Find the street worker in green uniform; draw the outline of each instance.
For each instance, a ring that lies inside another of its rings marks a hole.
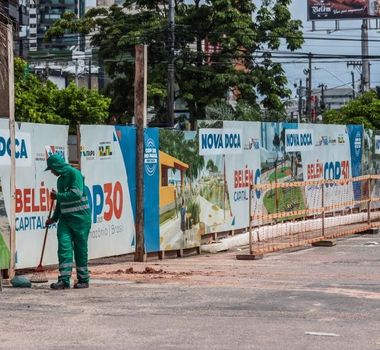
[[[51,218],[46,221],[46,227],[58,221],[57,233],[58,243],[59,276],[57,282],[51,284],[51,289],[63,289],[70,288],[70,280],[72,272],[73,262],[73,250],[74,254],[78,281],[74,284],[74,288],[89,288],[88,257],[88,238],[91,225],[91,215],[88,200],[85,192],[84,179],[80,171],[66,163],[62,157],[57,154],[53,154],[47,160],[47,166],[46,170],[50,170],[57,178],[57,192],[53,190],[49,197],[56,200],[56,205],[54,213]]]

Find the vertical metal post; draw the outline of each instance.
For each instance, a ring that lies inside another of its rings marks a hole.
[[[91,57],[89,57],[88,78],[88,89],[91,90],[92,88],[92,61]]]
[[[367,222],[370,227],[371,223],[371,177],[369,175],[367,182],[368,190],[368,194],[367,211]]]
[[[354,71],[351,71],[352,81],[352,98],[355,99],[355,82]]]
[[[168,27],[169,31],[168,36],[169,34],[168,41],[169,51],[168,74],[168,94],[167,98],[169,119],[172,127],[174,126],[174,113],[175,93],[174,82],[175,78],[174,61],[175,57],[174,53],[175,45],[175,4],[174,0],[169,0],[168,15]]]
[[[78,59],[76,59],[75,62],[75,85],[78,87],[79,82],[78,77]]]
[[[298,101],[298,121],[296,122],[300,123],[301,122],[302,112],[302,79],[300,79],[298,93],[299,100]]]
[[[137,151],[136,156],[136,177],[137,181],[136,200],[136,247],[134,259],[136,261],[142,262],[146,261],[144,231],[144,107],[146,104],[144,101],[145,94],[144,93],[144,70],[145,72],[144,65],[146,49],[143,45],[137,45],[135,48],[136,57],[135,58],[135,105],[136,135],[136,147]]]
[[[16,184],[16,172],[15,149],[15,123],[14,78],[14,68],[13,45],[13,31],[12,24],[8,24],[7,28],[8,40],[8,63],[9,85],[9,122],[10,144],[11,155],[10,158],[11,165],[10,166],[11,170],[10,183],[10,244],[10,260],[9,277],[12,278],[15,274],[15,268],[16,260],[15,262],[16,250],[16,232],[15,228],[16,214],[16,204],[15,200]]]
[[[309,122],[313,121],[312,120],[311,98],[312,96],[312,53],[309,53],[308,56],[309,65],[308,66],[308,86],[307,103],[307,107],[308,113],[307,117],[309,118]]]
[[[325,182],[326,181],[322,180],[321,189],[321,198],[322,216],[322,236],[325,237]]]
[[[251,256],[253,254],[252,239],[252,212],[251,214],[252,206],[252,184],[250,184],[249,189],[249,216],[248,214],[249,220],[249,246]]]
[[[364,92],[369,91],[370,87],[369,67],[368,54],[369,56],[368,41],[368,21],[367,19],[363,19],[362,24],[361,38],[362,58],[362,92]]]

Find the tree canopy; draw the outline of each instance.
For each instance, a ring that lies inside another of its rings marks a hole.
[[[65,89],[59,90],[56,85],[49,81],[43,82],[35,75],[26,73],[27,63],[20,58],[15,58],[15,115],[17,121],[40,123],[63,124],[69,124],[72,132],[78,123],[89,124],[104,124],[108,118],[108,111],[110,103],[110,99],[101,95],[96,91],[77,87],[72,83]]]
[[[271,55],[270,51],[278,49],[283,42],[290,51],[301,47],[303,40],[300,21],[292,19],[288,7],[291,0],[266,0],[258,7],[249,0],[234,1],[230,0],[184,1],[178,0],[175,6],[176,13],[175,46],[175,77],[178,88],[176,98],[182,99],[186,104],[191,116],[191,120],[204,119],[206,115],[206,107],[226,99],[227,94],[233,94],[246,118],[253,114],[257,118],[257,113],[247,113],[247,105],[257,110],[260,103],[269,110],[282,110],[284,107],[281,100],[289,96],[291,92],[286,88],[287,81],[283,68]],[[168,43],[167,6],[165,1],[157,0],[127,0],[122,7],[115,5],[109,8],[96,8],[87,12],[84,18],[76,19],[74,14],[67,13],[48,30],[48,38],[61,36],[70,32],[89,35],[93,46],[98,48],[99,59],[104,63],[106,72],[114,79],[107,90],[112,97],[111,112],[131,118],[133,115],[134,45],[143,43],[149,45],[148,62],[148,91],[149,105],[154,107],[157,117],[164,121],[166,117],[166,73],[168,61]]]
[[[380,130],[380,99],[375,91],[369,91],[361,95],[356,99],[351,101],[338,110],[330,110],[325,113],[323,119],[325,123],[336,124],[362,124],[366,128],[377,130]]]

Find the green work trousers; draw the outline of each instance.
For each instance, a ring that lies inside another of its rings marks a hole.
[[[59,269],[60,275],[58,280],[63,282],[67,285],[70,285],[70,280],[72,272],[73,262],[73,250],[76,266],[77,276],[78,282],[89,283],[88,260],[88,238],[90,230],[91,222],[87,220],[86,221],[80,220],[68,220],[64,218],[60,218],[58,224],[57,230],[58,246],[58,251]]]

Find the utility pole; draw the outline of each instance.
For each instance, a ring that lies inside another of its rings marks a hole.
[[[312,53],[309,52],[308,57],[309,64],[308,69],[308,79],[307,98],[307,116],[310,123],[312,120],[312,111],[311,106],[312,86]]]
[[[362,61],[362,91],[364,92],[369,91],[370,87],[369,65],[368,57],[369,53],[368,44],[368,21],[367,19],[363,19],[361,29],[361,33]]]
[[[75,59],[75,84],[78,88],[78,59]]]
[[[134,260],[140,262],[146,261],[144,233],[144,123],[146,100],[145,88],[146,79],[144,76],[146,71],[147,53],[147,45],[136,45],[135,50],[135,107],[136,139],[136,147],[137,151],[136,158],[136,179],[137,177],[136,190],[136,244]]]
[[[167,106],[168,114],[171,126],[174,127],[174,102],[175,90],[174,83],[175,77],[174,62],[175,57],[174,53],[175,43],[175,5],[174,0],[169,0],[168,15],[168,42],[169,54],[168,69],[167,74],[168,72],[167,99]]]
[[[320,84],[319,86],[321,89],[321,99],[320,106],[321,112],[325,110],[325,98],[324,93],[326,86],[325,84]]]
[[[355,99],[355,80],[354,73],[355,72],[351,71],[352,83],[352,99]]]
[[[91,68],[92,64],[92,60],[90,56],[89,58],[89,62],[88,77],[88,89],[91,90],[92,88],[92,70],[91,72],[92,66]]]
[[[298,123],[300,123],[302,114],[302,80],[301,78],[299,82],[298,95],[298,115],[299,115],[298,119]]]

